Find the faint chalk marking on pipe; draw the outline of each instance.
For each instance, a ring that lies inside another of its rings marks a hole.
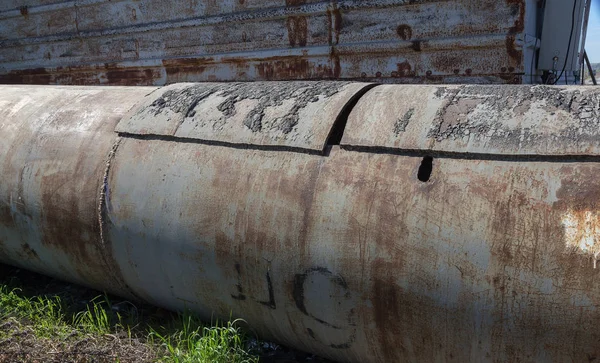
[[[566,243],[567,248],[573,248],[586,254],[590,254],[594,256],[593,263],[595,269],[597,266],[597,262],[600,255],[600,243],[599,239],[600,233],[600,213],[596,211],[591,211],[569,211],[562,216],[562,223],[564,227]]]

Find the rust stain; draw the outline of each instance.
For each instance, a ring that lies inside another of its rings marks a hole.
[[[327,8],[327,13],[329,29],[328,40],[329,38],[329,44],[334,45],[332,44],[339,44],[339,40],[342,27],[342,23],[343,21],[341,12],[337,5],[337,2],[333,2],[332,8]],[[335,36],[335,43],[333,41],[333,33]]]
[[[284,173],[266,168],[256,167],[261,162],[248,162],[243,159],[232,160],[227,158],[217,157],[219,151],[209,150],[211,165],[216,170],[229,167],[238,178],[217,173],[210,183],[216,188],[247,191],[252,190],[255,195],[269,197],[255,198],[246,198],[246,192],[239,194],[233,193],[227,201],[235,200],[238,207],[234,210],[225,208],[220,204],[226,200],[215,200],[214,209],[224,211],[218,218],[229,221],[230,228],[220,228],[215,231],[215,250],[217,264],[228,282],[227,292],[228,296],[240,309],[241,316],[268,316],[270,310],[277,309],[278,305],[286,302],[280,290],[275,290],[286,277],[270,269],[271,260],[277,259],[277,250],[298,250],[297,259],[305,260],[307,238],[305,229],[309,227],[318,169],[315,164],[322,161],[316,157],[307,165],[299,164],[301,181],[296,173]],[[274,238],[272,233],[266,232],[265,225],[277,225],[286,238]],[[271,207],[270,200],[285,200],[275,215],[269,212]],[[231,302],[218,307],[225,314],[229,313]],[[303,210],[304,218],[296,219],[296,210]],[[183,208],[192,210],[198,208],[191,202]],[[199,225],[198,235],[206,235],[206,230]],[[298,184],[306,186],[303,193],[298,193]],[[263,170],[259,173],[248,172],[250,165],[252,170]],[[285,265],[293,264],[298,261],[288,260]],[[260,159],[260,152],[254,155]],[[202,290],[202,296],[206,296],[206,292]],[[266,218],[255,218],[262,215]],[[302,223],[306,223],[301,230]]]
[[[204,58],[183,58],[163,60],[162,63],[170,82],[173,80],[183,81],[192,78],[192,76],[197,76],[203,74],[209,64],[214,64],[213,58]],[[234,64],[235,60],[233,60]]]
[[[413,69],[411,65],[408,61],[403,61],[405,62],[399,63],[397,65],[397,71],[398,77],[415,77],[416,73]]]
[[[106,76],[108,80],[108,84],[113,85],[152,85],[154,80],[154,74],[153,70],[149,69],[138,70],[116,69],[106,71]]]
[[[398,282],[413,278],[431,280],[430,284],[434,285],[435,281],[421,271],[415,270],[411,264],[414,259],[415,247],[409,244],[409,230],[405,221],[411,214],[410,209],[403,207],[403,193],[398,193],[396,186],[404,178],[400,175],[410,175],[412,168],[417,167],[418,160],[413,160],[414,165],[405,159],[361,154],[340,156],[333,165],[325,164],[323,173],[326,180],[332,178],[337,186],[328,194],[347,190],[353,199],[349,214],[347,234],[336,247],[344,264],[342,270],[354,276],[355,289],[366,289],[362,296],[370,302],[369,308],[360,309],[360,314],[375,324],[365,330],[368,341],[377,343],[369,343],[370,355],[374,361],[408,361],[416,357],[423,361],[434,361],[435,352],[430,348],[443,341],[440,332],[432,328],[440,310],[436,303],[403,288]],[[419,253],[426,257],[432,254],[424,247]],[[360,169],[352,167],[356,162],[366,167]],[[420,259],[434,263],[434,259]],[[368,276],[361,280],[360,276]],[[407,277],[407,270],[411,271]]]
[[[258,63],[255,67],[261,79],[270,80],[314,79],[329,78],[336,77],[336,71],[329,66],[320,64],[316,65],[312,63],[307,59],[303,57],[287,57],[274,60],[269,60],[264,62]]]
[[[67,255],[73,256],[81,264],[86,265],[93,260],[88,253],[86,245],[90,238],[89,231],[93,231],[95,235],[100,233],[97,224],[97,216],[94,208],[90,208],[87,212],[79,209],[80,204],[91,205],[96,205],[96,190],[100,189],[98,185],[82,185],[73,179],[72,175],[85,175],[85,163],[88,156],[83,149],[78,155],[78,161],[73,171],[64,170],[47,175],[43,175],[40,183],[41,193],[43,228],[43,244],[65,251]],[[82,189],[88,191],[82,193]],[[90,209],[95,213],[89,213]],[[85,203],[81,202],[83,197]]]
[[[518,8],[518,17],[515,21],[514,25],[509,29],[509,33],[506,38],[506,49],[508,54],[512,61],[515,66],[519,66],[522,64],[523,52],[518,47],[516,43],[517,34],[523,32],[525,25],[525,5],[524,0],[506,0],[507,4],[514,7],[515,9]]]
[[[567,176],[561,183],[561,187],[557,192],[558,201],[554,206],[566,208],[568,204],[572,209],[579,211],[596,210],[600,205],[600,181],[597,177],[597,168],[593,167],[581,167],[577,168],[569,167],[564,167],[561,172]]]
[[[412,39],[412,29],[409,25],[405,24],[403,24],[398,26],[396,31],[398,35],[402,39],[406,41],[408,41]]]
[[[19,6],[19,10],[21,14],[21,15],[27,17],[29,13],[28,10],[28,6],[21,6],[20,8]]]
[[[374,316],[374,320],[378,330],[378,341],[386,362],[398,361],[399,357],[406,354],[406,349],[399,339],[403,334],[406,325],[411,323],[405,319],[412,316],[404,316],[400,310],[401,307],[407,307],[407,300],[405,296],[401,295],[401,288],[392,282],[394,279],[383,280],[378,278],[373,283],[373,288],[370,295],[374,298],[373,304]]]
[[[331,9],[328,7],[326,11],[327,26],[328,36],[328,43],[330,46],[333,45],[333,28],[334,30],[333,18]]]
[[[43,68],[34,68],[36,69],[17,70],[11,71],[6,74],[0,74],[0,83],[5,84],[52,84],[52,74],[47,70]]]
[[[0,74],[0,83],[7,84],[38,84],[42,85],[51,84],[80,85],[98,85],[102,84],[113,85],[139,85],[144,86],[153,85],[157,80],[161,79],[160,69],[155,67],[122,67],[112,63],[106,63],[102,66],[95,66],[91,67],[87,66],[59,67],[55,69],[46,69],[42,68],[12,71],[6,74]]]
[[[299,46],[303,47],[307,45],[308,31],[308,22],[306,16],[289,16],[286,21],[286,27],[287,25],[289,43],[291,47]]]
[[[595,237],[600,229],[600,219],[594,214],[600,198],[600,183],[592,176],[597,174],[597,167],[580,165],[573,167],[567,165],[553,169],[552,176],[562,177],[561,186],[554,195],[545,176],[538,175],[525,167],[517,167],[495,176],[501,183],[480,180],[475,174],[470,176],[470,194],[485,198],[494,208],[491,229],[491,262],[485,278],[493,289],[493,296],[495,303],[492,333],[492,351],[495,356],[517,358],[527,354],[518,337],[533,336],[541,337],[550,325],[555,337],[566,336],[583,323],[577,319],[586,313],[590,325],[594,326],[600,322],[597,318],[589,320],[590,312],[573,308],[573,301],[579,299],[578,292],[586,290],[586,297],[593,306],[600,300],[595,288],[599,270],[594,269],[594,248],[598,247]],[[530,306],[525,308],[559,317],[561,322],[554,325],[538,316],[529,318],[525,313],[517,324],[525,329],[516,337],[505,322],[508,317],[520,317],[526,309],[518,303],[526,293]],[[569,349],[571,343],[559,338],[545,339],[548,354],[559,356]],[[593,346],[600,334],[579,335],[583,346]],[[539,191],[544,199],[558,199],[554,202],[547,203],[531,195],[531,191]],[[540,281],[552,279],[553,284],[542,288]],[[523,280],[523,274],[531,274],[529,279]],[[552,300],[544,298],[545,294],[551,294]],[[576,352],[578,356],[586,352]]]
[[[306,16],[303,15],[299,16],[289,16],[286,20],[286,25],[288,33],[288,39],[290,46],[294,47],[297,46],[303,47],[306,46],[308,37],[308,21]],[[286,0],[286,6],[299,6],[305,4],[307,0]]]
[[[8,74],[0,75],[0,82],[7,84],[58,84],[91,85],[105,84],[110,85],[154,85],[165,81],[163,71],[167,76],[166,83],[196,80],[205,73],[212,72],[220,66],[210,56],[200,58],[179,58],[164,60],[162,67],[123,67],[113,63],[107,63],[101,66],[87,67],[61,67],[54,69],[39,69],[12,71]],[[260,63],[252,65],[257,69],[258,79],[271,80],[302,79],[323,79],[340,78],[342,74],[342,58],[336,48],[331,48],[328,63],[313,62],[309,56],[277,57],[263,58]],[[446,79],[446,74],[460,75],[460,70],[456,66],[461,64],[460,56],[431,57],[433,67],[431,75],[423,74],[423,78],[430,81],[443,83]],[[409,60],[397,64],[398,69],[386,74],[393,78],[414,78],[419,77]],[[240,78],[244,78],[250,65],[249,60],[242,58],[227,58],[222,64],[235,64],[238,68],[237,73]],[[506,83],[520,83],[520,77],[514,74],[515,67],[505,67],[509,72],[490,73],[486,75],[494,76]],[[468,68],[463,73],[469,77],[483,74]],[[376,72],[375,77],[383,77],[383,72]],[[359,77],[367,77],[367,72],[361,72]],[[433,75],[433,70],[444,73],[445,74]],[[345,55],[345,59],[354,62],[353,58]]]
[[[341,76],[341,62],[340,57],[336,48],[332,47],[330,53],[330,58],[332,63],[333,71],[333,78],[339,79]]]
[[[253,66],[258,70],[256,78],[266,80],[309,79],[323,79],[340,78],[342,74],[342,58],[336,47],[331,47],[328,64],[318,60],[312,61],[308,55],[287,57],[272,57],[260,59],[259,63],[252,65],[247,58],[228,58],[217,64],[211,57],[193,58],[179,58],[164,60],[162,67],[123,67],[113,63],[107,63],[102,66],[61,67],[54,69],[40,69],[12,71],[0,76],[0,82],[7,84],[29,84],[118,85],[152,85],[165,83],[164,72],[167,76],[166,83],[192,81],[200,79],[218,80],[219,78],[213,74],[219,67],[234,64],[237,68],[238,79],[247,79],[247,68]],[[397,64],[398,69],[387,73],[391,78],[414,78],[413,82],[419,83],[425,80],[441,83],[445,82],[448,75],[461,75],[457,66],[465,64],[458,55],[430,57],[434,70],[443,74],[433,75],[433,69],[431,75],[423,74],[421,81],[409,60]],[[499,66],[499,72],[484,75],[493,76],[505,83],[519,83],[522,78],[509,71],[515,67],[504,67],[510,72],[502,72]],[[463,74],[469,77],[482,75],[480,69],[476,72],[471,68],[466,68]],[[352,63],[359,62],[361,58],[345,54],[344,61]],[[416,41],[412,43],[416,51],[422,50],[423,42]],[[367,77],[367,72],[361,72],[358,77]],[[381,77],[383,73],[377,72],[374,76]],[[350,69],[350,75],[356,70]]]
[[[371,233],[378,249],[377,256],[370,264],[370,275],[376,277],[372,285],[370,296],[373,302],[373,308],[374,320],[377,327],[376,335],[385,361],[403,361],[407,352],[400,338],[406,330],[411,328],[414,322],[413,318],[417,318],[414,314],[416,306],[411,307],[412,297],[395,283],[402,270],[406,268],[407,254],[403,247],[408,239],[408,230],[405,224],[406,210],[398,208],[399,202],[389,187],[391,183],[386,186],[382,184],[364,187],[373,193],[363,193],[364,198],[361,202],[370,210],[374,210],[373,201],[382,197],[383,203],[376,208],[377,216],[370,221],[367,215],[367,223],[358,234],[364,239]],[[393,163],[380,163],[373,170],[393,170],[399,167]],[[362,241],[361,245],[367,243]]]
[[[423,49],[423,44],[426,43],[420,40],[416,40],[411,42],[412,44],[412,49],[416,52],[421,52]]]

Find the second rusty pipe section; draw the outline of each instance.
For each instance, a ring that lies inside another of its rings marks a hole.
[[[592,88],[507,86],[380,86],[343,82],[228,83],[177,84],[161,88],[28,87],[0,86],[0,172],[0,261],[176,310],[191,309],[208,319],[214,316],[244,318],[260,336],[340,361],[431,361],[582,360],[599,355],[600,291],[596,261],[600,252],[600,211],[599,153],[600,92]]]

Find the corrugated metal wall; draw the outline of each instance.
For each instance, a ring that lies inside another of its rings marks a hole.
[[[522,83],[527,64],[522,47],[525,31],[526,4],[535,0],[349,0],[345,1],[287,0],[192,0],[178,1],[152,0],[5,0],[0,3],[0,83],[71,84],[154,85],[184,81],[230,81],[310,79],[352,79],[402,83]]]

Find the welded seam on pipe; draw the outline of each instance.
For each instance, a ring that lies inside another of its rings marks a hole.
[[[323,150],[318,150],[306,148],[281,145],[263,145],[240,143],[234,143],[221,141],[181,137],[168,135],[146,134],[138,134],[122,132],[118,132],[119,137],[147,141],[157,141],[176,142],[186,144],[195,144],[215,146],[226,147],[237,149],[241,149],[265,151],[272,151],[291,152],[316,155],[323,155]]]
[[[561,155],[527,154],[509,154],[466,152],[436,150],[424,149],[403,149],[379,146],[361,146],[342,144],[340,148],[347,151],[364,153],[379,154],[386,154],[413,157],[420,157],[429,156],[442,159],[482,160],[513,162],[543,162],[564,163],[575,162],[579,163],[584,162],[592,162],[596,163],[600,162],[600,155],[585,155],[569,154]]]
[[[118,135],[106,159],[106,166],[103,174],[99,193],[98,210],[98,216],[100,239],[101,246],[100,247],[101,255],[108,272],[114,281],[118,283],[120,287],[125,289],[132,297],[141,300],[128,285],[119,273],[120,269],[118,265],[112,257],[112,250],[107,235],[107,223],[108,209],[107,205],[109,189],[108,181],[112,162],[115,158],[116,152],[122,140]]]

